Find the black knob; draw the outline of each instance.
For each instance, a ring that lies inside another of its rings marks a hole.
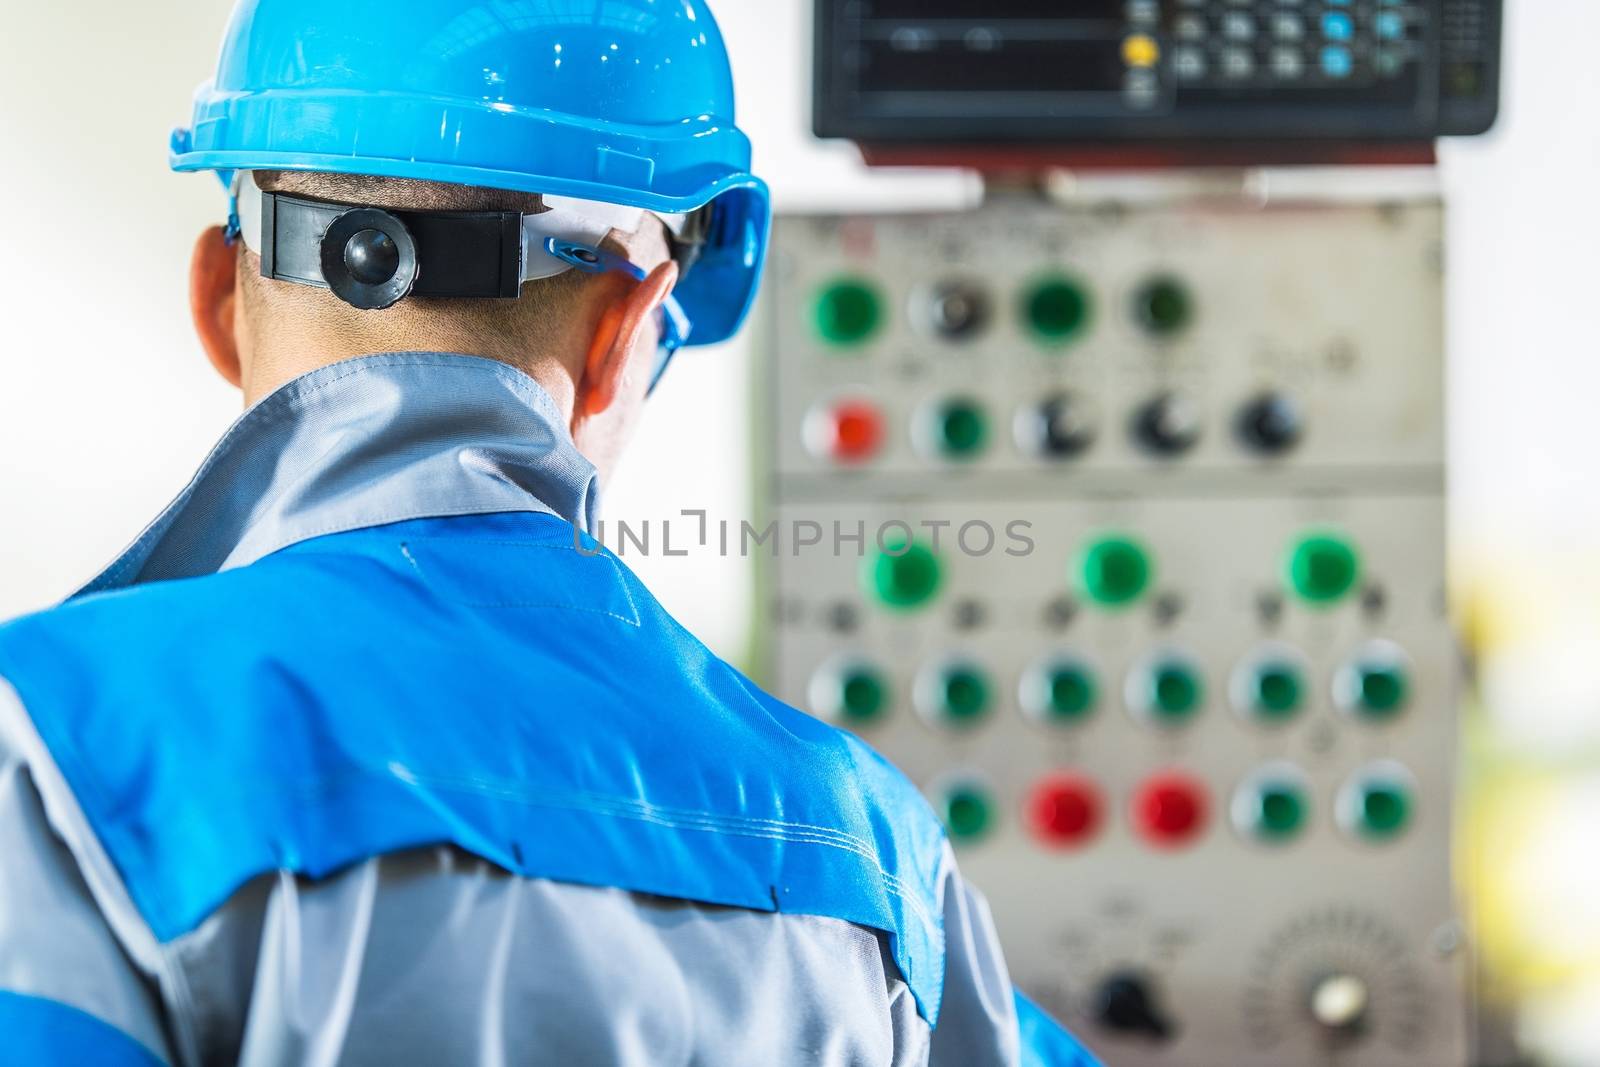
[[[1239,412],[1236,423],[1236,431],[1241,441],[1248,447],[1263,454],[1274,455],[1289,451],[1299,442],[1303,429],[1303,421],[1299,407],[1288,395],[1276,392],[1268,392],[1252,399]]]
[[[1177,393],[1165,393],[1151,400],[1135,413],[1133,424],[1134,436],[1141,445],[1151,452],[1165,456],[1175,456],[1186,452],[1197,443],[1201,435],[1200,415],[1191,403]]]
[[[352,278],[364,285],[375,286],[388,282],[397,273],[400,263],[400,255],[398,247],[389,235],[378,229],[364,229],[351,236],[344,249],[344,262]]]
[[[1095,999],[1094,1009],[1097,1020],[1108,1029],[1121,1033],[1145,1037],[1157,1041],[1165,1041],[1173,1036],[1174,1028],[1160,1008],[1147,978],[1137,973],[1122,972],[1111,975],[1101,984]]]
[[[392,306],[411,292],[419,274],[415,240],[399,216],[377,208],[354,208],[336,217],[323,233],[320,257],[323,279],[333,294],[352,306],[364,310],[380,310]]]
[[[1058,393],[1047,398],[1035,408],[1021,412],[1017,424],[1019,445],[1047,459],[1067,459],[1080,455],[1092,445],[1095,437],[1094,415],[1086,401],[1070,393]]]
[[[991,318],[991,302],[987,293],[975,284],[959,281],[942,283],[927,294],[926,311],[928,324],[936,335],[952,341],[968,340],[982,332]]]

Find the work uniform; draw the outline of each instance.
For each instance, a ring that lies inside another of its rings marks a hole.
[[[467,356],[403,352],[338,363],[293,381],[257,405],[226,434],[185,491],[114,565],[63,606],[0,629],[0,1063],[134,1064],[938,1065],[1088,1064],[1076,1044],[1012,991],[984,901],[962,881],[940,828],[912,786],[861,742],[768,697],[678,626],[621,563],[592,540],[598,485],[548,394],[509,365]]]

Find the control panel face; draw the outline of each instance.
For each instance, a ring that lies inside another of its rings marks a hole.
[[[966,876],[990,897],[1014,978],[1114,1064],[1452,1065],[1466,1062],[1463,963],[1449,880],[1456,660],[1443,602],[1442,215],[1436,203],[1244,205],[1223,199],[1057,205],[998,199],[972,214],[780,219],[766,307],[766,517],[778,539],[754,554],[766,571],[765,681],[783,698],[860,734],[910,775],[945,821]]]
[[[1085,0],[1069,4],[1028,0],[817,0],[817,133],[865,141],[934,143],[1212,138],[1243,140],[1306,139],[1430,139],[1438,135],[1480,133],[1493,122],[1498,105],[1501,0]]]

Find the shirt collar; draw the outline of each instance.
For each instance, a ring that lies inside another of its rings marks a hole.
[[[222,437],[188,486],[116,561],[77,595],[100,592],[146,582],[193,577],[247,565],[283,548],[319,536],[415,519],[517,511],[552,513],[592,533],[599,499],[596,469],[576,450],[557,404],[534,380],[502,362],[476,357],[437,353],[390,353],[342,361],[293,380],[254,406]]]

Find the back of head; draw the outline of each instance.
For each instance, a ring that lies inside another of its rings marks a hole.
[[[377,313],[354,308],[327,289],[275,282],[262,276],[260,256],[238,241],[239,323],[253,357],[259,360],[279,360],[312,351],[322,360],[371,352],[423,349],[462,352],[502,360],[538,378],[582,353],[598,315],[594,276],[572,271],[523,283],[518,299],[466,299],[411,297]],[[252,177],[263,190],[341,205],[357,205],[406,212],[511,212],[536,216],[545,210],[542,196],[512,191],[402,179],[317,172],[262,171]],[[671,258],[670,237],[660,224],[647,220],[637,233],[611,235],[607,247],[634,262],[653,266]]]
[[[574,437],[584,421],[606,416],[615,424],[594,450],[610,454],[678,346],[720,343],[737,331],[749,310],[761,273],[771,213],[766,187],[750,171],[750,142],[735,124],[731,66],[705,0],[520,1],[464,5],[457,0],[241,0],[228,27],[215,78],[197,91],[193,122],[171,136],[173,169],[216,172],[231,192],[231,229],[201,240],[192,281],[196,323],[212,362],[252,400],[314,366],[370,352],[421,348],[499,358],[535,375],[572,414]],[[497,213],[470,223],[500,236],[440,253],[444,214]],[[373,249],[403,265],[370,285],[335,276]],[[294,227],[260,226],[262,203],[297,213]],[[427,240],[413,239],[403,214],[435,227]],[[486,287],[461,280],[488,273],[499,281]],[[496,269],[475,270],[463,247]],[[218,245],[241,236],[244,252]]]

